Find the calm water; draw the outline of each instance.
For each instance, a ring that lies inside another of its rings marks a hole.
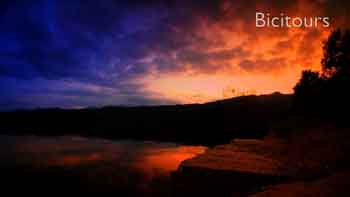
[[[76,137],[24,137],[0,136],[0,142],[1,146],[0,159],[1,166],[14,166],[16,171],[17,176],[21,176],[21,180],[26,180],[25,184],[35,177],[35,179],[39,179],[41,175],[45,179],[44,183],[60,184],[63,190],[70,180],[72,183],[68,186],[81,187],[81,185],[88,186],[88,188],[78,188],[77,190],[83,189],[96,190],[125,191],[129,190],[135,192],[157,194],[161,196],[167,195],[171,187],[170,182],[170,173],[178,168],[179,164],[184,160],[192,157],[205,151],[207,147],[199,146],[186,146],[169,143],[130,141],[114,141],[99,139],[95,139]],[[26,172],[20,174],[22,170]]]

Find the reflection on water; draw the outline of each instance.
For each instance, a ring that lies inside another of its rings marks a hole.
[[[69,169],[72,171],[77,171],[88,179],[100,184],[106,183],[120,187],[122,185],[129,187],[134,187],[140,189],[148,189],[152,181],[160,178],[169,177],[171,171],[176,170],[180,163],[184,160],[204,152],[206,148],[201,146],[186,146],[169,143],[149,142],[127,141],[114,141],[99,139],[95,139],[76,137],[16,137],[2,136],[0,139],[2,150],[7,150],[1,152],[0,164],[13,164],[17,166],[31,166],[41,171],[53,168],[55,169],[60,168]]]

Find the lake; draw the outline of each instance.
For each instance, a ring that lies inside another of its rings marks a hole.
[[[61,193],[115,193],[134,196],[171,196],[171,172],[176,170],[182,161],[195,156],[204,152],[207,148],[203,146],[191,146],[169,143],[146,141],[120,140],[115,141],[102,139],[85,138],[73,136],[55,137],[17,136],[0,136],[0,143],[1,148],[0,157],[0,166],[3,172],[3,178],[6,188],[14,188],[25,189],[26,192],[36,194],[55,191]]]

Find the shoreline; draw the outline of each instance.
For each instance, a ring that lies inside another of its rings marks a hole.
[[[345,158],[340,158],[334,159],[330,154],[324,154],[324,161],[330,162],[328,166],[313,158],[301,164],[300,161],[305,155],[292,153],[290,149],[295,149],[289,140],[285,140],[276,138],[267,138],[262,140],[248,139],[237,139],[228,144],[223,145],[219,145],[209,149],[204,153],[183,161],[180,165],[177,171],[172,174],[175,185],[176,196],[248,196],[253,195],[257,197],[266,197],[264,196],[276,197],[289,192],[294,192],[294,196],[299,196],[297,192],[301,191],[301,196],[317,191],[321,192],[325,190],[335,192],[343,190],[350,175],[349,171],[345,168],[337,167],[337,163]],[[337,177],[342,177],[337,181],[335,181]],[[307,187],[312,184],[311,190]],[[334,185],[326,185],[331,182]]]

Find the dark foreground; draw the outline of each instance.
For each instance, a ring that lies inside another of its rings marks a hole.
[[[91,195],[152,196],[251,196],[259,197],[298,196],[348,196],[350,192],[348,191],[350,174],[349,170],[350,160],[348,156],[350,134],[349,130],[323,126],[316,128],[299,131],[282,138],[273,133],[261,140],[253,139],[235,139],[228,144],[216,146],[208,149],[197,146],[182,146],[169,143],[141,142],[114,142],[106,140],[90,139],[76,137],[72,138],[12,137],[18,142],[1,145],[9,150],[3,153],[1,163],[3,190],[8,191],[13,194],[20,194],[24,191],[28,194],[40,196],[55,194],[64,195],[68,194]]]
[[[347,121],[335,121],[317,113],[301,112],[292,107],[291,96],[278,94],[259,96],[247,96],[199,105],[124,108],[120,107],[108,107],[100,109],[67,110],[57,109],[8,112],[0,113],[1,122],[0,129],[3,138],[0,164],[2,189],[13,194],[23,193],[40,196],[55,194],[102,195],[110,194],[124,196],[254,196],[259,197],[272,196],[349,196],[348,187],[350,160],[348,154],[350,150],[350,131]],[[188,144],[201,144],[212,146],[202,155],[204,149],[188,148],[182,149],[180,145],[158,142],[154,144],[144,141],[149,139],[161,141],[170,141]],[[136,146],[125,143],[114,143],[111,139],[133,139],[139,141],[132,141]],[[69,143],[60,143],[61,139],[68,139]],[[17,136],[10,140],[8,136]],[[110,140],[96,139],[98,137]],[[67,136],[81,136],[71,138]]]

